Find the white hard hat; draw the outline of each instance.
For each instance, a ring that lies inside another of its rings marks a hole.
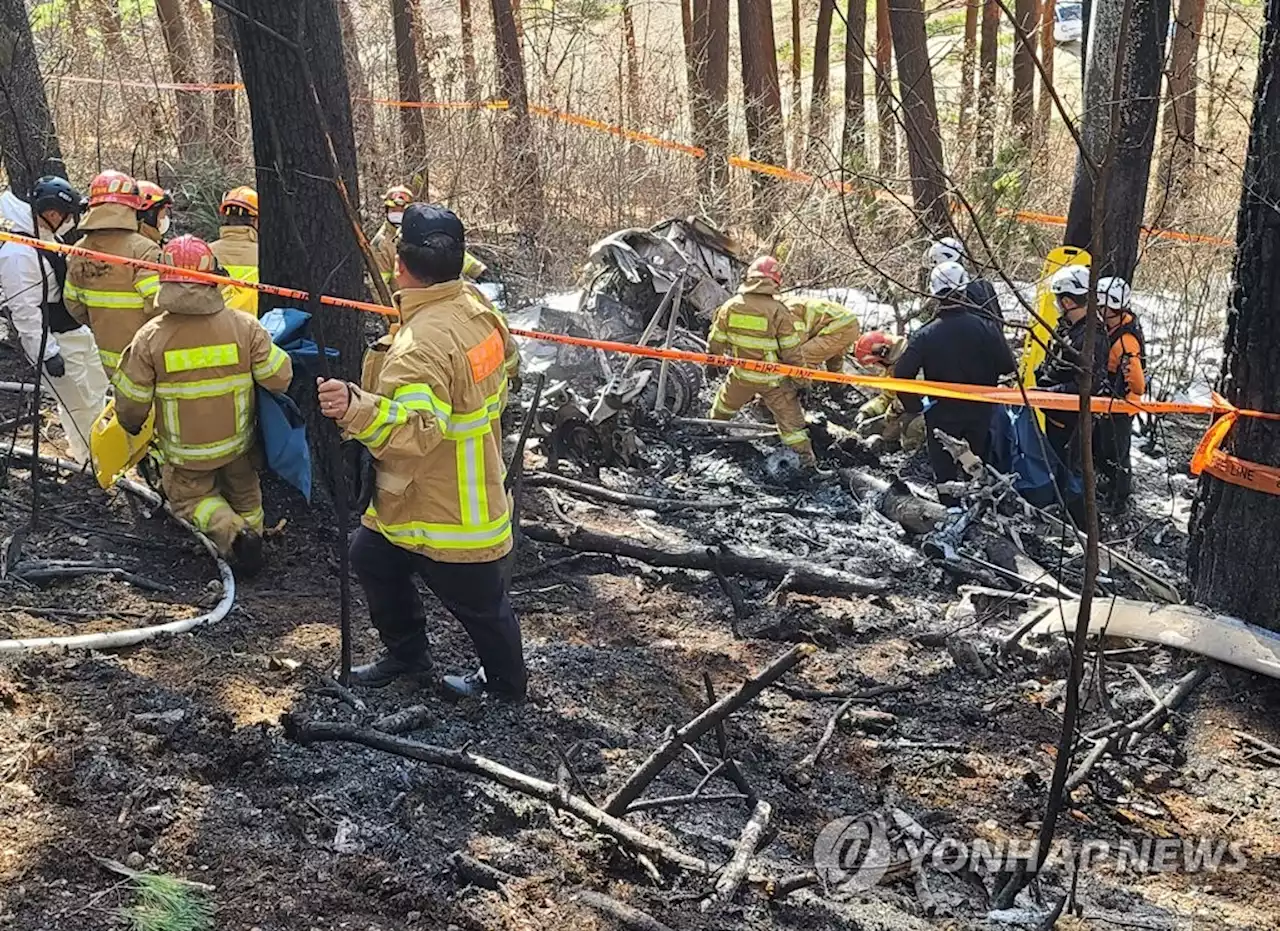
[[[1099,278],[1097,286],[1098,304],[1111,310],[1123,310],[1129,306],[1131,297],[1131,287],[1123,278],[1117,276]]]
[[[930,293],[934,296],[939,296],[965,287],[970,283],[971,279],[967,270],[957,262],[952,261],[942,263],[933,268],[930,274],[929,283]]]
[[[1050,291],[1055,295],[1069,295],[1082,297],[1088,294],[1090,281],[1090,270],[1088,266],[1080,265],[1071,265],[1059,269],[1052,277],[1050,281]]]
[[[922,265],[926,268],[933,268],[944,263],[957,263],[967,257],[964,247],[960,241],[953,237],[946,237],[932,243],[925,252]]]

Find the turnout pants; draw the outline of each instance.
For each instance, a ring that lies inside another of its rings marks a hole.
[[[985,461],[988,451],[991,425],[989,411],[958,421],[930,422],[927,412],[921,419],[925,420],[927,452],[937,485],[956,480],[960,475],[958,464],[944,448],[933,432],[936,427],[956,439],[967,441],[972,452]],[[939,502],[949,507],[960,503],[956,497],[939,493]]]
[[[56,334],[59,350],[65,364],[65,375],[57,378],[50,376],[46,370],[41,376],[57,402],[60,423],[66,436],[69,456],[78,463],[87,463],[90,458],[90,437],[93,425],[105,406],[109,383],[101,362],[97,346],[89,327],[82,327]]]
[[[1116,507],[1125,507],[1132,492],[1132,474],[1131,455],[1133,414],[1112,414],[1099,417],[1094,434],[1095,451],[1094,455],[1095,463],[1106,484],[1106,490],[1111,504]]]
[[[222,555],[230,554],[235,537],[245,529],[262,534],[264,519],[261,490],[258,475],[250,452],[229,463],[215,470],[201,471],[164,464],[161,468],[161,484],[175,514],[190,521],[211,539]]]
[[[1084,503],[1082,495],[1081,457],[1078,413],[1063,411],[1046,411],[1045,422],[1045,440],[1059,460],[1055,470],[1055,481],[1072,519],[1078,527],[1083,527],[1085,522]]]
[[[506,567],[509,557],[485,563],[444,563],[396,546],[375,531],[361,525],[352,538],[350,553],[352,567],[366,594],[371,620],[389,653],[412,661],[428,653],[424,608],[413,579],[419,575],[439,601],[463,626],[473,643],[489,684],[499,690],[524,695],[527,683],[520,626],[508,596]]]
[[[731,372],[718,391],[711,412],[711,419],[729,420],[740,410],[758,396],[773,416],[780,438],[783,443],[795,450],[805,464],[814,464],[816,459],[808,433],[803,409],[799,401],[795,387],[789,382],[774,386],[755,383],[741,379]]]

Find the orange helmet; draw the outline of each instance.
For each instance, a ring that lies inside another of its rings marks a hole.
[[[230,215],[233,210],[238,210],[241,214],[253,217],[259,217],[259,199],[256,190],[248,186],[239,186],[227,192],[222,199],[219,210],[222,215]]]
[[[774,256],[763,256],[753,261],[748,268],[746,277],[763,277],[773,281],[777,286],[782,284],[782,273],[780,264]]]
[[[413,202],[414,196],[411,190],[404,186],[395,186],[387,190],[384,196],[384,207],[389,209],[392,208],[399,208],[403,209]]]
[[[217,267],[217,261],[211,248],[203,239],[190,235],[183,235],[174,239],[163,249],[160,259],[163,264],[179,269],[186,269],[209,273],[213,273]],[[159,274],[159,281],[164,282],[182,282],[198,284],[205,283],[172,271],[166,271]]]
[[[138,190],[138,185],[134,178],[120,171],[109,170],[101,173],[92,181],[89,190],[89,207],[93,207],[110,203],[121,204],[136,210],[142,208]]]
[[[896,341],[892,336],[882,331],[871,331],[861,336],[855,344],[854,355],[859,364],[866,366],[886,365]]]
[[[138,210],[143,211],[148,211],[158,207],[170,206],[174,201],[171,195],[157,184],[147,180],[137,180],[137,185],[140,204]]]

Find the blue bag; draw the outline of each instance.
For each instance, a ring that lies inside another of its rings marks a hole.
[[[1054,476],[1063,484],[1063,497],[1069,500],[1082,494],[1082,481],[1078,470],[1068,470],[1051,448],[1043,440],[1032,408],[999,405],[992,419],[989,452],[989,463],[1003,473],[1016,475],[1015,488],[1027,501],[1038,507],[1045,507],[1055,503]]]
[[[295,365],[302,364],[318,359],[319,351],[316,343],[305,336],[311,315],[305,311],[295,308],[276,308],[263,315],[260,321],[271,336],[274,343],[288,353]],[[339,358],[339,352],[331,347],[326,353],[330,359]]]
[[[268,468],[300,491],[306,500],[310,501],[312,474],[310,451],[303,417],[296,403],[286,395],[276,395],[259,386],[256,391],[260,440]]]

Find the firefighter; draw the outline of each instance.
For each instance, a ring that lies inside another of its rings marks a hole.
[[[371,246],[380,269],[383,279],[390,287],[393,283],[393,274],[396,256],[396,244],[405,210],[413,201],[412,191],[406,186],[394,186],[387,190],[384,197],[385,222],[373,238]],[[469,252],[464,252],[463,277],[476,282],[487,273],[487,266]]]
[[[1130,306],[1131,287],[1123,278],[1103,277],[1097,283],[1097,298],[1108,338],[1107,383],[1110,396],[1137,400],[1146,392],[1146,374],[1145,336],[1140,322]],[[1095,462],[1103,480],[1108,509],[1117,512],[1125,510],[1132,492],[1131,444],[1133,414],[1113,413],[1099,416],[1095,433]]]
[[[67,439],[69,457],[82,464],[89,460],[89,440],[95,420],[105,405],[108,382],[91,330],[71,317],[63,300],[68,260],[57,253],[44,253],[12,242],[0,244],[0,288],[27,360],[41,359],[46,379],[58,403],[59,419]],[[81,208],[81,196],[65,179],[50,176],[37,179],[26,202],[8,191],[0,196],[0,225],[8,231],[57,243],[72,228]]]
[[[145,323],[126,350],[114,381],[117,414],[122,427],[132,434],[139,434],[154,403],[158,407],[154,436],[163,459],[160,481],[175,515],[193,522],[246,577],[257,573],[263,565],[262,535],[264,523],[261,491],[255,464],[255,384],[275,393],[285,392],[293,376],[290,359],[255,318],[228,309],[218,286],[196,281],[175,272],[163,272],[158,300],[166,313]],[[164,265],[212,273],[218,266],[210,245],[193,236],[180,236],[168,244],[161,256]]]
[[[171,223],[170,209],[173,203],[172,196],[157,184],[144,180],[138,180],[139,197],[142,205],[137,212],[140,233],[159,245],[170,230]]]
[[[908,414],[894,391],[885,390],[859,408],[855,424],[856,433],[863,439],[878,435],[891,450],[895,445],[912,454],[925,442],[925,426],[923,417],[918,414]],[[894,336],[882,331],[872,331],[860,337],[855,345],[854,356],[860,365],[882,375],[889,375],[906,348],[908,341],[905,336]]]
[[[804,338],[803,325],[777,297],[782,279],[780,265],[775,257],[765,256],[752,262],[737,293],[715,312],[709,336],[709,353],[747,360],[799,364],[798,348]],[[710,415],[712,419],[727,420],[758,397],[773,415],[781,441],[797,452],[805,466],[816,466],[816,460],[795,386],[784,376],[733,367],[717,392]]]
[[[985,314],[973,313],[967,289],[971,281],[968,272],[957,262],[944,262],[931,270],[929,286],[931,295],[938,300],[938,317],[913,335],[894,368],[894,377],[914,380],[922,370],[926,380],[995,387],[1000,378],[1017,370],[1014,360],[1002,333]],[[938,429],[955,438],[967,441],[972,452],[982,459],[987,455],[993,405],[943,398],[933,400],[924,413],[927,449],[937,484],[953,481],[958,474],[956,462],[944,449],[935,434]],[[906,412],[917,413],[924,407],[920,395],[904,394],[899,398]],[[938,500],[947,505],[956,503],[953,497],[941,493]]]
[[[1090,271],[1087,266],[1073,265],[1062,268],[1051,277],[1050,288],[1058,304],[1059,319],[1043,363],[1036,371],[1037,387],[1064,394],[1077,394],[1083,365],[1086,334],[1090,325],[1095,329],[1092,374],[1095,391],[1105,391],[1107,345],[1105,330],[1097,317],[1089,321],[1088,302]],[[1078,411],[1045,410],[1045,439],[1057,458],[1055,473],[1058,486],[1072,519],[1082,526],[1084,517],[1082,492],[1079,423]]]
[[[248,186],[239,186],[227,192],[220,203],[219,211],[222,221],[218,239],[210,246],[219,264],[229,277],[252,283],[259,283],[259,199],[257,191]],[[258,312],[258,291],[229,285],[222,290],[227,304],[232,309],[252,314],[256,317]]]
[[[823,298],[795,296],[786,298],[784,302],[802,327],[802,342],[797,349],[799,364],[811,368],[825,367],[829,372],[841,372],[846,353],[860,336],[860,326],[856,315],[845,306]]]
[[[971,308],[985,314],[998,322],[1003,323],[1003,316],[994,287],[989,281],[970,272],[970,280],[965,290],[967,302]],[[955,237],[945,237],[930,244],[925,253],[922,264],[926,271],[930,271],[940,265],[948,262],[973,265],[963,244]]]
[[[68,261],[67,283],[62,293],[69,313],[77,320],[91,327],[107,376],[114,375],[123,352],[141,326],[156,313],[155,300],[160,281],[155,270],[72,256]],[[142,208],[137,182],[130,176],[118,171],[106,171],[96,177],[90,185],[87,213],[78,226],[85,234],[78,244],[82,248],[131,259],[159,262],[159,247],[140,233],[137,213]]]
[[[464,225],[450,210],[418,202],[406,208],[397,245],[394,300],[403,325],[366,354],[360,387],[340,380],[319,380],[320,412],[336,421],[347,438],[360,442],[372,458],[375,475],[373,498],[351,543],[351,564],[367,596],[371,619],[385,647],[381,657],[351,671],[354,683],[380,688],[401,677],[426,680],[433,671],[422,604],[413,578],[418,575],[468,632],[482,665],[475,674],[444,676],[443,687],[454,696],[469,697],[487,693],[516,702],[526,695],[527,681],[520,627],[509,598],[505,565],[513,544],[510,500],[505,490],[500,417],[508,389],[505,361],[511,339],[504,320],[461,279],[466,242]]]

